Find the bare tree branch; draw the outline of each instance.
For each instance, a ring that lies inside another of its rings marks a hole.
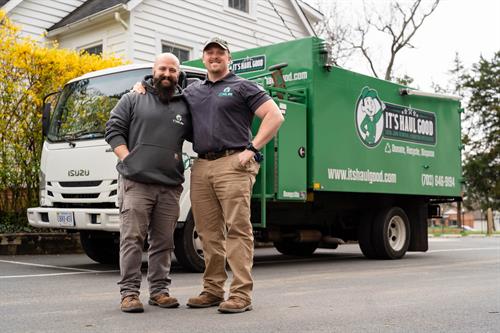
[[[359,23],[342,23],[339,7],[335,1],[330,2],[330,6],[325,7],[323,3],[317,1],[317,6],[324,14],[324,20],[316,25],[317,34],[325,39],[330,46],[330,51],[335,65],[341,65],[357,52],[366,60],[373,75],[378,78],[383,73],[386,80],[395,79],[393,73],[398,53],[405,48],[410,49],[416,48],[411,42],[418,31],[429,16],[434,12],[441,0],[434,0],[430,3],[422,0],[414,0],[410,3],[398,0],[391,2],[387,11],[378,10],[375,6],[381,3],[367,0],[363,1],[364,15]],[[374,53],[382,49],[379,47],[375,48],[370,42],[376,33],[385,35],[388,40],[388,47],[389,55],[384,69],[380,69],[376,64],[380,63],[379,55]],[[402,79],[406,82],[408,78],[406,74]],[[423,4],[428,4],[425,9]]]
[[[351,38],[352,30],[350,26],[345,25],[341,25],[338,16],[338,11],[335,3],[327,8],[322,8],[322,4],[318,2],[318,7],[320,11],[324,13],[324,18],[320,23],[316,24],[314,28],[318,36],[321,36],[326,42],[329,48],[331,59],[330,59],[336,66],[341,66],[343,62],[351,57],[355,51],[349,42]]]
[[[371,70],[374,76],[378,78],[379,77],[377,73],[374,65],[372,60],[367,46],[365,46],[365,39],[368,33],[369,27],[364,28],[360,26],[359,25],[356,29],[356,30],[359,34],[361,39],[359,43],[357,44],[351,43],[352,48],[360,50],[362,54],[368,62]]]
[[[389,9],[389,14],[384,16],[381,12],[377,12],[366,18],[364,24],[368,27],[372,27],[378,31],[389,36],[390,40],[390,53],[385,72],[384,79],[389,80],[393,79],[393,74],[394,66],[397,54],[404,48],[415,48],[410,42],[413,38],[424,22],[435,10],[441,0],[434,0],[430,8],[422,12],[421,8],[422,0],[415,0],[410,6],[406,8],[399,2],[392,2]],[[357,42],[350,42],[353,48],[359,50],[365,59],[367,60],[374,75],[378,77],[374,68],[374,55],[370,53],[366,43],[368,37],[367,34],[368,29],[358,28],[356,30],[358,37]]]
[[[421,0],[416,0],[411,7],[409,14],[406,13],[399,3],[392,4],[393,8],[402,16],[402,21],[399,34],[396,36],[392,33],[391,53],[388,65],[386,69],[385,77],[386,81],[391,79],[396,56],[400,50],[406,47],[414,47],[408,42],[412,39],[427,17],[433,13],[440,1],[441,0],[435,0],[431,8],[419,18],[416,18],[420,4],[421,6]],[[396,23],[397,17],[392,17],[393,21],[392,23]],[[408,33],[406,37],[404,33]]]

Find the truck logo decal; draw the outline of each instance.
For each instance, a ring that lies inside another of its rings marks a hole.
[[[90,175],[90,171],[87,169],[81,169],[77,170],[75,169],[71,169],[70,171],[69,169],[67,173],[69,177],[79,177],[88,176]]]
[[[286,198],[302,199],[306,197],[306,193],[302,191],[289,191],[283,190],[283,197]]]
[[[230,65],[230,70],[235,74],[247,73],[252,72],[263,70],[266,68],[266,55],[258,55],[260,56],[255,56],[238,59],[234,59]]]
[[[403,106],[382,101],[379,97],[377,91],[368,87],[364,87],[357,101],[355,110],[356,118],[356,127],[358,135],[364,145],[370,148],[376,147],[380,142],[384,138],[392,139],[420,144],[433,145],[436,143],[436,119],[434,113],[415,109],[410,106]],[[394,147],[385,145],[385,153],[394,152]]]
[[[356,107],[356,122],[358,134],[364,144],[370,148],[377,146],[381,139],[384,127],[384,122],[383,113],[386,106],[380,99],[376,90],[364,87],[358,99]]]
[[[386,108],[384,112],[385,123],[383,136],[387,138],[422,144],[433,145],[436,143],[436,119],[434,113],[415,109],[410,106],[407,107],[388,103],[386,103]]]

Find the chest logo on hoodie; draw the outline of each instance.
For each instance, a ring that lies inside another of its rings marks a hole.
[[[179,125],[182,125],[183,127],[184,123],[182,119],[182,116],[179,114],[177,114],[175,118],[174,120],[173,118],[173,122]]]

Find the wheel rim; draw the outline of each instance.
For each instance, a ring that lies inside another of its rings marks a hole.
[[[403,247],[406,241],[406,229],[404,221],[401,216],[393,216],[389,222],[387,231],[387,235],[389,244],[394,251],[400,251]]]
[[[195,251],[199,257],[203,259],[204,258],[203,251],[202,243],[200,238],[197,233],[195,229],[193,231],[193,238],[192,236],[193,242],[193,246]]]

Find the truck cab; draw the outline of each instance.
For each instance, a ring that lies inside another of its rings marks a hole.
[[[45,139],[41,156],[40,179],[40,206],[28,209],[27,215],[31,226],[42,228],[61,228],[71,232],[80,232],[82,246],[88,256],[98,262],[105,263],[117,263],[119,247],[119,215],[117,205],[118,174],[115,167],[117,159],[111,148],[104,139],[105,125],[111,111],[123,94],[129,92],[135,83],[141,80],[144,76],[152,74],[152,64],[136,64],[116,67],[89,73],[69,81],[57,95],[57,102],[53,110],[48,102],[44,107],[44,129]],[[191,144],[185,141],[183,158],[186,169],[186,181],[181,199],[180,230],[187,219],[190,207],[189,196],[189,174],[190,158],[194,155]],[[205,70],[197,68],[181,66],[182,73],[178,83],[183,87],[194,81],[205,78]]]

